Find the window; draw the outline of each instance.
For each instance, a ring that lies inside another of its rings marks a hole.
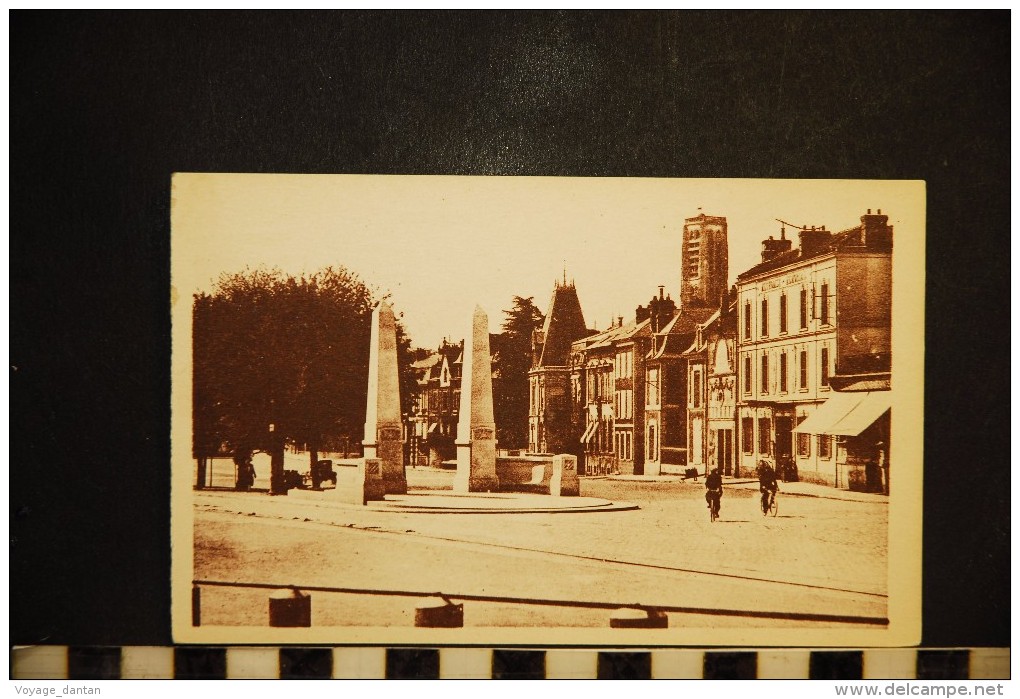
[[[798,455],[802,457],[810,457],[810,451],[811,435],[807,433],[798,433]]]
[[[752,386],[752,361],[750,356],[745,356],[744,363],[744,393],[751,394]]]
[[[807,289],[800,289],[800,329],[806,329],[808,325],[808,306]]]
[[[760,417],[758,420],[758,450],[760,454],[767,454],[771,453],[770,446],[770,419],[766,417]]]
[[[751,313],[751,306],[750,302],[745,302],[744,311],[744,339],[748,340],[751,339],[751,328],[752,324]]]
[[[823,347],[821,350],[821,385],[827,387],[829,386],[829,351],[827,347]]]
[[[648,386],[647,405],[651,406],[655,406],[659,405],[659,397],[660,393],[659,380],[659,368],[649,368],[647,371],[647,382]]]
[[[692,392],[691,401],[692,407],[697,408],[701,407],[701,393],[702,389],[701,382],[701,372],[699,368],[693,371],[692,388]]]
[[[656,429],[654,423],[648,427],[648,447],[649,461],[656,461]]]
[[[788,323],[787,314],[787,297],[785,293],[780,296],[779,315],[779,322],[780,326],[779,329],[780,333],[786,333],[788,329],[787,327]]]
[[[821,303],[820,319],[823,324],[829,324],[830,320],[829,315],[829,287],[828,283],[823,283],[821,286],[821,294],[820,305]]]
[[[788,391],[787,373],[787,354],[785,351],[779,354],[779,370],[780,392],[784,393]]]
[[[768,374],[769,365],[768,360],[768,355],[763,353],[761,356],[761,369],[760,392],[767,394],[768,390],[769,377]]]
[[[744,417],[741,421],[741,439],[743,452],[749,454],[753,452],[753,431],[754,425],[753,418],[749,417]]]
[[[766,298],[761,301],[761,334],[763,337],[767,337],[769,333],[768,324],[768,302]]]
[[[797,450],[798,456],[805,457],[809,456],[810,448],[810,435],[806,433],[797,432]],[[796,423],[799,425],[807,419],[806,416],[799,419]]]
[[[831,447],[832,437],[829,435],[818,435],[818,457],[824,459],[831,459]]]
[[[808,375],[807,352],[802,350],[800,353],[800,373],[799,388],[803,390],[807,390]]]

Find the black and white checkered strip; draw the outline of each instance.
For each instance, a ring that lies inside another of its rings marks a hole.
[[[220,679],[331,678],[346,679],[453,678],[538,679],[838,679],[1009,679],[1009,648],[930,649],[812,650],[808,649],[722,650],[671,649],[646,651],[550,650],[505,650],[482,648],[431,649],[427,648],[237,647],[90,647],[38,646],[13,649],[13,679]]]

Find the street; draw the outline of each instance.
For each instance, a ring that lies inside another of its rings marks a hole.
[[[455,600],[458,595],[607,604],[680,607],[697,612],[670,612],[670,625],[710,622],[712,626],[786,628],[834,622],[802,619],[796,615],[841,616],[843,624],[884,617],[887,612],[887,503],[882,497],[849,501],[834,489],[795,483],[780,491],[778,516],[765,518],[759,513],[756,483],[732,481],[725,488],[720,521],[710,523],[700,482],[581,479],[581,495],[636,504],[641,509],[611,512],[508,514],[440,514],[375,510],[341,505],[330,500],[330,492],[293,491],[287,498],[227,491],[196,491],[195,578],[200,580],[415,593],[441,592]],[[417,597],[319,592],[314,597],[313,626],[412,626]],[[606,626],[607,609],[472,600],[466,604],[465,626]],[[265,625],[266,589],[202,586],[202,625]],[[453,478],[450,472],[408,469],[409,488],[441,489]]]

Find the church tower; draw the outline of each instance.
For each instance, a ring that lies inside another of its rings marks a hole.
[[[681,282],[680,311],[695,307],[717,307],[722,296],[728,290],[728,254],[727,221],[725,217],[706,215],[699,210],[698,216],[685,219],[683,234],[683,244],[681,256]]]

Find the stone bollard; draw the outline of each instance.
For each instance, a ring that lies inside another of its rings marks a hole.
[[[388,491],[385,479],[384,468],[384,464],[382,460],[377,458],[364,458],[364,504],[371,500],[383,500]]]
[[[552,462],[552,476],[550,482],[550,494],[557,496],[579,496],[579,481],[577,473],[577,457],[569,454],[561,454],[553,457]]]
[[[665,612],[658,610],[639,607],[615,609],[610,617],[610,628],[668,628],[668,618]]]
[[[269,596],[269,627],[311,627],[311,596],[306,594],[295,588],[275,590]]]
[[[440,596],[434,596],[426,599],[415,608],[415,627],[450,628],[462,628],[464,604],[455,604]]]
[[[382,500],[386,496],[382,472],[382,463],[380,459],[374,458],[338,460],[334,463],[337,476],[336,485],[333,494],[333,498],[347,504],[364,505],[371,500]]]

